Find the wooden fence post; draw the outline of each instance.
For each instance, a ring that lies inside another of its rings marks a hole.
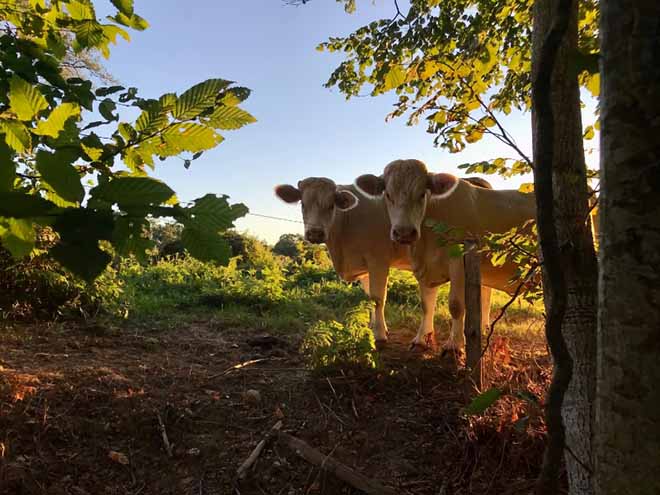
[[[481,332],[481,289],[480,256],[477,242],[472,240],[466,240],[464,244],[465,248],[464,262],[465,282],[465,324],[464,329],[466,345],[466,366],[470,371],[471,378],[478,390],[482,390],[483,374],[481,358]]]

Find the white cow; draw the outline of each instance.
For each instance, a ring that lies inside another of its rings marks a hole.
[[[384,197],[391,225],[390,238],[398,243],[411,246],[411,256],[414,273],[422,285],[432,285],[443,278],[445,268],[435,260],[436,236],[423,227],[424,222],[429,219],[464,230],[468,237],[478,237],[488,232],[503,233],[514,227],[521,227],[534,218],[536,212],[534,195],[522,193],[516,190],[496,190],[483,188],[449,174],[430,174],[423,163],[417,160],[397,160],[386,166],[383,176],[361,175],[356,181],[358,188],[370,197]],[[511,281],[516,272],[516,265],[510,262],[496,268],[482,258],[481,267],[483,285],[511,293],[516,289],[517,283]],[[460,347],[462,336],[462,321],[453,326],[447,347]],[[451,275],[457,286],[464,280],[463,263],[451,265],[459,273]],[[464,307],[464,292],[462,284],[456,291],[459,306]]]
[[[297,187],[290,185],[280,185],[275,188],[276,196],[288,203],[301,202],[306,240],[316,243],[326,242],[335,270],[341,278],[348,281],[361,280],[364,289],[376,305],[372,326],[376,341],[386,342],[388,332],[384,314],[389,267],[413,270],[410,248],[389,239],[390,224],[386,208],[381,198],[371,198],[361,194],[355,186],[337,185],[330,179],[310,177],[299,182]],[[436,246],[427,248],[427,255],[433,257],[434,269],[432,282],[420,284],[423,318],[412,345],[434,345],[433,322],[438,286],[451,280],[449,309],[452,317],[452,334],[463,334],[464,302],[464,282],[456,278],[462,276],[462,260],[450,259],[446,249]],[[483,289],[485,307],[484,318],[488,318],[490,289]],[[491,186],[480,178],[474,182],[485,187]]]

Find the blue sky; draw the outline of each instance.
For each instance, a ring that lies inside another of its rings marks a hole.
[[[299,208],[284,204],[273,196],[273,187],[280,183],[294,183],[307,176],[327,176],[339,183],[350,183],[361,173],[379,173],[388,162],[397,158],[417,158],[425,161],[431,170],[451,172],[460,175],[457,164],[502,156],[513,156],[511,151],[493,139],[485,139],[457,156],[432,146],[433,136],[426,133],[423,126],[407,127],[402,118],[385,124],[384,119],[396,98],[394,94],[346,100],[338,91],[324,88],[323,84],[342,58],[339,54],[318,53],[315,47],[330,36],[344,35],[377,18],[391,17],[394,9],[390,0],[362,1],[356,14],[349,15],[333,0],[314,0],[302,7],[285,6],[280,0],[135,0],[136,11],[148,20],[151,27],[143,32],[131,32],[132,43],[119,42],[106,66],[123,85],[139,87],[142,97],[156,97],[168,91],[181,92],[197,82],[212,77],[221,77],[251,88],[253,93],[243,106],[259,120],[256,124],[225,134],[226,140],[216,149],[206,153],[186,171],[180,160],[173,159],[160,163],[155,175],[173,187],[182,201],[189,201],[206,193],[229,194],[233,202],[243,202],[255,213],[300,220]],[[273,243],[284,232],[302,232],[300,224],[249,217],[238,221],[238,228]],[[505,120],[507,128],[524,150],[531,155],[529,115],[512,115]],[[528,180],[505,180],[492,176],[488,178],[498,188],[515,187]],[[105,13],[103,2],[97,2],[99,14]]]

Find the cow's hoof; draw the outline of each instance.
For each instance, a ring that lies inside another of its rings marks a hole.
[[[425,335],[422,339],[418,340],[417,338],[413,339],[410,345],[409,350],[414,351],[419,351],[423,352],[431,350],[431,351],[435,351],[437,348],[437,346],[434,332]]]

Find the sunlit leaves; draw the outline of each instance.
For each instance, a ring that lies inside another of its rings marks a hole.
[[[27,121],[31,120],[41,111],[48,108],[48,103],[37,87],[29,83],[20,77],[14,74],[9,81],[9,94],[10,110],[15,113],[20,120]]]
[[[246,111],[234,106],[230,106],[220,105],[209,117],[208,123],[214,127],[219,129],[230,130],[238,129],[248,124],[256,122],[256,119]]]
[[[33,132],[35,134],[56,138],[63,129],[68,119],[80,116],[80,108],[76,103],[65,102],[54,108],[46,120],[39,121]]]
[[[31,149],[32,145],[32,138],[26,126],[22,122],[9,120],[0,120],[0,131],[4,131],[6,144],[10,146],[14,150],[21,153]]]
[[[4,219],[0,219],[0,231],[2,231],[2,235],[0,235],[0,239],[2,246],[6,249],[16,258],[21,258],[30,254],[35,245],[36,235],[31,221],[24,219],[12,219],[14,218]]]
[[[213,106],[220,91],[229,86],[232,82],[222,79],[210,79],[194,86],[179,96],[175,105],[174,111],[172,113],[174,118],[184,120],[196,117],[203,111]]]
[[[415,0],[394,19],[381,19],[359,28],[346,37],[333,37],[318,47],[321,51],[344,52],[344,59],[329,77],[326,87],[337,87],[348,98],[364,93],[366,88],[374,96],[395,88],[399,99],[389,117],[407,116],[408,124],[413,125],[426,118],[428,132],[436,135],[434,142],[452,152],[460,152],[467,144],[478,142],[496,124],[492,116],[500,112],[508,115],[515,109],[525,111],[530,109],[531,69],[531,20],[532,0],[479,0],[472,2],[461,0]],[[592,54],[597,48],[597,3],[591,0],[581,2],[579,48],[585,55],[580,62],[584,72],[579,81],[595,96],[598,90],[598,77],[594,72],[596,57]]]
[[[397,88],[404,83],[406,78],[406,74],[402,67],[398,65],[392,65],[386,73],[383,79],[383,83],[380,89],[384,92]]]
[[[111,0],[112,4],[123,14],[127,16],[132,16],[134,13],[133,0]]]
[[[111,0],[118,11],[108,24],[99,24],[91,0],[70,0],[62,3],[32,0],[20,15],[13,12],[11,3],[0,4],[0,14],[17,28],[0,33],[0,63],[6,70],[0,72],[0,86],[6,89],[1,99],[6,109],[0,119],[0,243],[15,256],[24,256],[33,250],[35,225],[49,225],[58,233],[59,240],[49,253],[70,271],[87,280],[92,280],[104,270],[111,258],[110,245],[119,256],[135,255],[142,260],[151,244],[144,229],[149,217],[173,217],[185,225],[186,248],[207,260],[227,261],[231,250],[219,235],[248,210],[242,205],[229,205],[226,197],[205,196],[186,209],[181,206],[173,190],[161,181],[147,176],[145,166],[154,167],[157,161],[178,155],[187,164],[223,141],[219,129],[233,130],[255,121],[254,117],[237,106],[251,94],[247,88],[234,87],[225,79],[209,79],[180,94],[166,93],[158,99],[143,99],[136,88],[119,86],[94,88],[91,81],[78,77],[61,77],[63,57],[72,50],[93,50],[109,56],[109,46],[120,37],[130,39],[123,26],[140,30],[147,27],[147,22],[135,13],[132,0]],[[142,111],[135,122],[119,122],[125,105]],[[93,187],[86,202],[83,178]],[[119,157],[130,170],[117,169]],[[100,136],[89,130],[106,125]],[[82,110],[96,113],[91,119]]]

